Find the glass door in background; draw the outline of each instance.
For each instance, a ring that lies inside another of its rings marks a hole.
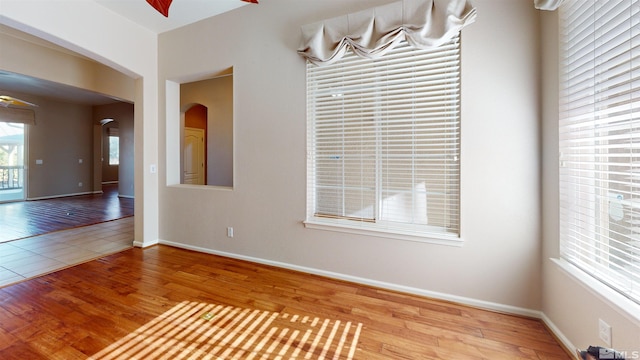
[[[24,160],[25,128],[23,123],[16,123],[0,122],[0,202],[15,201],[20,201],[25,199],[25,177]]]

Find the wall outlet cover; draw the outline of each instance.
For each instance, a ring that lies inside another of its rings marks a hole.
[[[611,326],[601,319],[599,319],[599,338],[603,341],[606,346],[611,347],[612,341],[612,331]]]

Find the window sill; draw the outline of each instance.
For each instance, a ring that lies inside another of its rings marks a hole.
[[[451,246],[462,247],[464,242],[459,236],[445,233],[438,234],[438,233],[413,230],[405,230],[394,228],[388,229],[384,228],[379,225],[365,222],[356,222],[345,220],[315,218],[303,222],[306,228],[323,230],[361,235],[387,238],[397,240],[409,241],[434,244]]]
[[[626,317],[635,320],[636,324],[640,324],[640,305],[612,289],[565,260],[557,258],[551,258],[551,261],[557,265],[563,272],[575,280],[587,290],[612,307]]]
[[[172,188],[192,189],[196,189],[203,190],[232,191],[235,189],[232,187],[227,186],[207,185],[183,184],[170,184],[166,186]]]

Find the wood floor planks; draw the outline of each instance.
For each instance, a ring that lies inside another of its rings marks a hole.
[[[134,198],[119,197],[117,185],[103,185],[103,193],[39,200],[4,203],[0,203],[0,243],[4,242],[43,234],[66,229],[95,224],[125,217],[133,216],[134,206]]]
[[[164,246],[156,246],[148,249],[132,249],[34,279],[0,289],[0,359],[133,359],[139,353],[141,359],[179,359],[209,355],[214,359],[279,358],[321,359],[571,359],[539,320],[485,311],[457,304],[419,297],[221,257]],[[224,309],[232,316],[212,312],[210,320],[203,320],[204,309]],[[191,315],[178,320],[168,320],[177,308]],[[139,342],[149,345],[143,352]],[[121,358],[125,348],[132,350]],[[310,319],[318,319],[312,327]]]

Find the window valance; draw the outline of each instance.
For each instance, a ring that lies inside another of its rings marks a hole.
[[[536,9],[543,10],[553,11],[558,9],[560,5],[565,1],[563,0],[534,0],[534,4]]]
[[[28,109],[8,107],[4,107],[0,106],[0,122],[21,123],[28,125],[35,125],[35,113],[32,109]]]
[[[367,58],[379,58],[401,41],[406,39],[412,46],[422,49],[436,47],[449,41],[465,26],[473,22],[476,16],[476,9],[466,0],[403,0],[385,5],[303,26],[302,31],[302,43],[298,52],[302,56],[314,64],[320,65],[333,63],[341,58],[349,47],[359,56]]]

